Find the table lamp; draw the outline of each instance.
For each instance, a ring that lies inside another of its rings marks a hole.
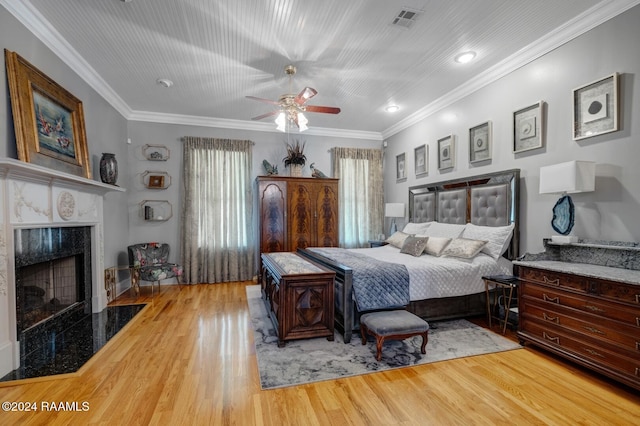
[[[390,229],[390,236],[394,234],[397,230],[396,221],[395,223],[395,218],[405,218],[405,203],[385,203],[385,217],[389,217],[392,218]]]
[[[575,210],[572,198],[567,194],[586,192],[591,192],[595,190],[595,162],[585,161],[571,161],[540,168],[540,179],[539,194],[562,194],[561,198],[557,201],[553,209],[552,228],[561,235],[552,236],[552,242],[563,244],[575,243],[579,240],[577,236],[569,235],[574,225],[575,215]]]

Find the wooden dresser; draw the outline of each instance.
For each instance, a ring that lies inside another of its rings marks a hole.
[[[266,253],[287,251],[294,252],[297,248],[316,247],[337,247],[339,243],[338,200],[338,179],[328,178],[323,179],[279,176],[260,176],[256,178],[258,189],[260,253]]]
[[[519,311],[520,315],[518,335],[522,343],[527,342],[544,348],[637,389],[640,389],[640,271],[623,269],[597,265],[548,260],[514,262],[516,275],[520,278]]]
[[[287,340],[326,336],[330,341],[334,341],[334,288],[335,272],[323,268],[307,260],[295,253],[285,252],[281,253],[262,254],[262,277],[261,282],[263,299],[267,310],[278,335],[278,346],[282,348]]]

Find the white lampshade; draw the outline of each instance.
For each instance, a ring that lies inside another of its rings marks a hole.
[[[595,190],[595,162],[585,161],[572,161],[539,168],[540,169],[540,177],[539,194],[570,193],[591,192]]]
[[[405,215],[405,207],[404,203],[386,203],[385,206],[385,217],[404,217]]]
[[[286,131],[286,119],[285,114],[284,112],[280,112],[275,120],[275,122],[277,125],[277,130],[284,132]]]
[[[304,115],[304,114],[300,112],[300,113],[297,114],[297,116],[299,131],[302,132],[308,129],[307,125],[308,121],[308,120]]]

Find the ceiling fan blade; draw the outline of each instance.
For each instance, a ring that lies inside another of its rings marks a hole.
[[[305,107],[305,111],[310,112],[322,113],[337,114],[341,112],[341,109],[336,107],[320,106],[308,105]]]
[[[251,120],[257,121],[268,117],[273,116],[279,113],[281,111],[277,110],[276,111],[272,111],[258,116],[252,118]]]
[[[261,102],[270,104],[274,105],[278,105],[280,104],[276,101],[271,100],[263,98],[261,98],[253,96],[246,96],[246,98],[254,100]]]
[[[314,88],[306,87],[295,97],[294,102],[300,105],[304,104],[307,100],[311,98],[317,94],[317,92]]]

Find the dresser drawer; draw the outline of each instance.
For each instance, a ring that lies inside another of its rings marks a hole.
[[[597,283],[598,287],[598,295],[608,299],[625,302],[637,306],[638,315],[640,316],[640,286],[608,281],[600,281]]]
[[[625,325],[615,321],[603,318],[594,320],[593,316],[566,307],[533,301],[521,301],[520,308],[520,316],[547,325],[553,325],[571,332],[579,334],[591,339],[603,340],[604,345],[615,345],[624,351],[628,351],[630,356],[640,357],[640,328]]]
[[[539,285],[528,282],[521,282],[520,287],[520,295],[522,299],[537,300],[557,305],[562,305],[601,317],[619,321],[640,331],[640,308],[637,309],[632,306],[608,301],[586,295],[565,292],[559,289],[553,289],[543,285]],[[599,321],[598,317],[593,320]]]
[[[569,275],[557,272],[530,268],[519,267],[519,277],[522,279],[554,287],[585,293],[589,292],[589,280],[585,277],[574,275]]]
[[[567,355],[571,355],[571,358],[591,367],[595,367],[615,376],[620,376],[636,387],[640,384],[640,357],[627,356],[616,352],[588,341],[584,341],[560,330],[556,327],[548,327],[536,321],[532,321],[521,317],[521,330],[518,335],[524,339]]]

